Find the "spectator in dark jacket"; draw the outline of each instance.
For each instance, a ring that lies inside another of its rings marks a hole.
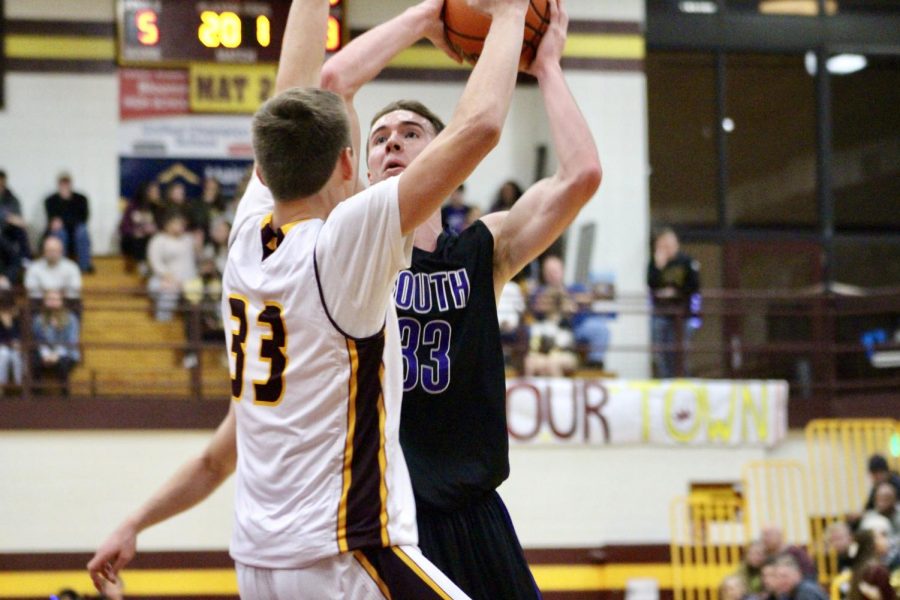
[[[775,588],[776,596],[781,600],[828,600],[828,596],[816,582],[804,578],[801,568],[794,556],[787,554],[782,554],[774,559],[775,569]]]
[[[89,205],[87,197],[82,194],[73,191],[71,175],[64,173],[58,177],[58,191],[45,199],[45,207],[48,225],[46,234],[58,237],[62,240],[68,256],[76,260],[82,272],[93,272],[91,257],[91,244],[87,226],[89,215]]]

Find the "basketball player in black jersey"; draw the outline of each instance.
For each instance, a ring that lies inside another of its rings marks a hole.
[[[474,599],[540,598],[505,506],[495,490],[509,475],[505,401],[505,375],[495,301],[505,283],[560,236],[599,187],[601,172],[596,148],[587,124],[567,87],[559,62],[566,40],[567,17],[563,8],[553,1],[550,26],[528,71],[538,79],[560,165],[556,173],[531,187],[509,212],[489,214],[458,235],[442,232],[439,211],[417,229],[411,269],[400,273],[395,289],[404,355],[404,399],[401,420],[401,440],[416,496],[420,547],[425,555]],[[355,91],[375,77],[396,53],[426,36],[441,47],[443,39],[437,15],[442,1],[428,0],[351,42],[323,67],[323,86],[343,95],[351,112]],[[419,103],[404,101],[389,105],[374,118],[367,142],[369,178],[373,183],[398,174],[421,152],[443,127],[440,119]]]

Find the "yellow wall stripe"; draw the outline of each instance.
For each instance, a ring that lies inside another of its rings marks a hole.
[[[531,570],[539,587],[544,591],[589,591],[624,590],[628,580],[636,577],[657,579],[660,589],[672,589],[673,574],[669,563],[577,565],[532,565]],[[238,590],[234,569],[197,569],[175,570],[143,570],[126,570],[123,574],[129,597],[211,595],[236,595]],[[86,571],[67,571],[0,572],[0,598],[12,598],[26,596],[46,596],[65,587],[70,587],[82,593],[91,593],[92,587]],[[718,569],[688,569],[683,572],[684,583],[715,587],[726,573]],[[396,552],[403,561],[420,568],[401,552]],[[431,579],[422,571],[423,580]]]
[[[564,56],[570,58],[617,59],[630,59],[639,60],[645,58],[645,45],[643,36],[634,34],[571,34],[567,39]]]
[[[56,59],[79,60],[115,60],[115,40],[107,37],[61,36],[49,36],[18,34],[6,36],[5,45],[6,57],[16,59]]]
[[[564,54],[565,58],[610,59],[625,59],[640,60],[645,57],[645,44],[643,36],[636,34],[571,34],[568,38]],[[396,68],[463,69],[470,69],[469,65],[458,65],[437,48],[423,45],[409,48],[397,55],[389,66]]]
[[[195,570],[132,570],[123,572],[127,597],[172,596],[233,595],[238,593],[236,574],[233,569],[197,569]],[[64,588],[69,587],[83,594],[96,594],[86,570],[77,571],[44,571],[0,573],[0,598],[13,598],[26,596],[39,597],[46,597]]]

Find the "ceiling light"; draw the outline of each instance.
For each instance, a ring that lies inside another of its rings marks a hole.
[[[839,54],[831,57],[826,62],[829,73],[835,75],[848,75],[865,69],[868,63],[866,56],[855,54]],[[812,51],[808,51],[805,56],[805,68],[810,76],[815,76],[817,72],[817,55]]]
[[[707,0],[684,0],[678,3],[679,10],[682,12],[696,14],[715,14],[718,10],[718,6],[715,1]]]

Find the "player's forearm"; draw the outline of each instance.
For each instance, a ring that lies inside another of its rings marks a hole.
[[[565,186],[569,192],[558,197],[563,202],[581,205],[588,201],[596,191],[600,184],[602,172],[597,150],[592,134],[586,121],[568,87],[562,69],[558,63],[552,63],[543,68],[537,75],[550,127],[551,135],[559,166],[555,176],[557,184]]]
[[[425,14],[421,6],[414,6],[392,19],[369,30],[353,40],[344,48],[326,62],[322,70],[321,84],[323,88],[334,92],[346,98],[352,98],[361,87],[375,78],[398,53],[425,37],[428,25]]]
[[[287,20],[276,80],[275,92],[279,93],[292,87],[310,87],[319,85],[321,66],[324,58],[329,4],[328,0],[293,0]]]
[[[469,79],[448,129],[458,126],[468,128],[493,138],[493,143],[483,151],[485,155],[497,142],[508,112],[517,77],[526,6],[516,5],[505,5],[502,10],[495,14],[480,57]]]
[[[137,533],[153,525],[166,520],[195,506],[217,489],[233,471],[233,467],[216,463],[204,455],[191,460],[180,468],[178,472],[143,506],[127,520]]]

